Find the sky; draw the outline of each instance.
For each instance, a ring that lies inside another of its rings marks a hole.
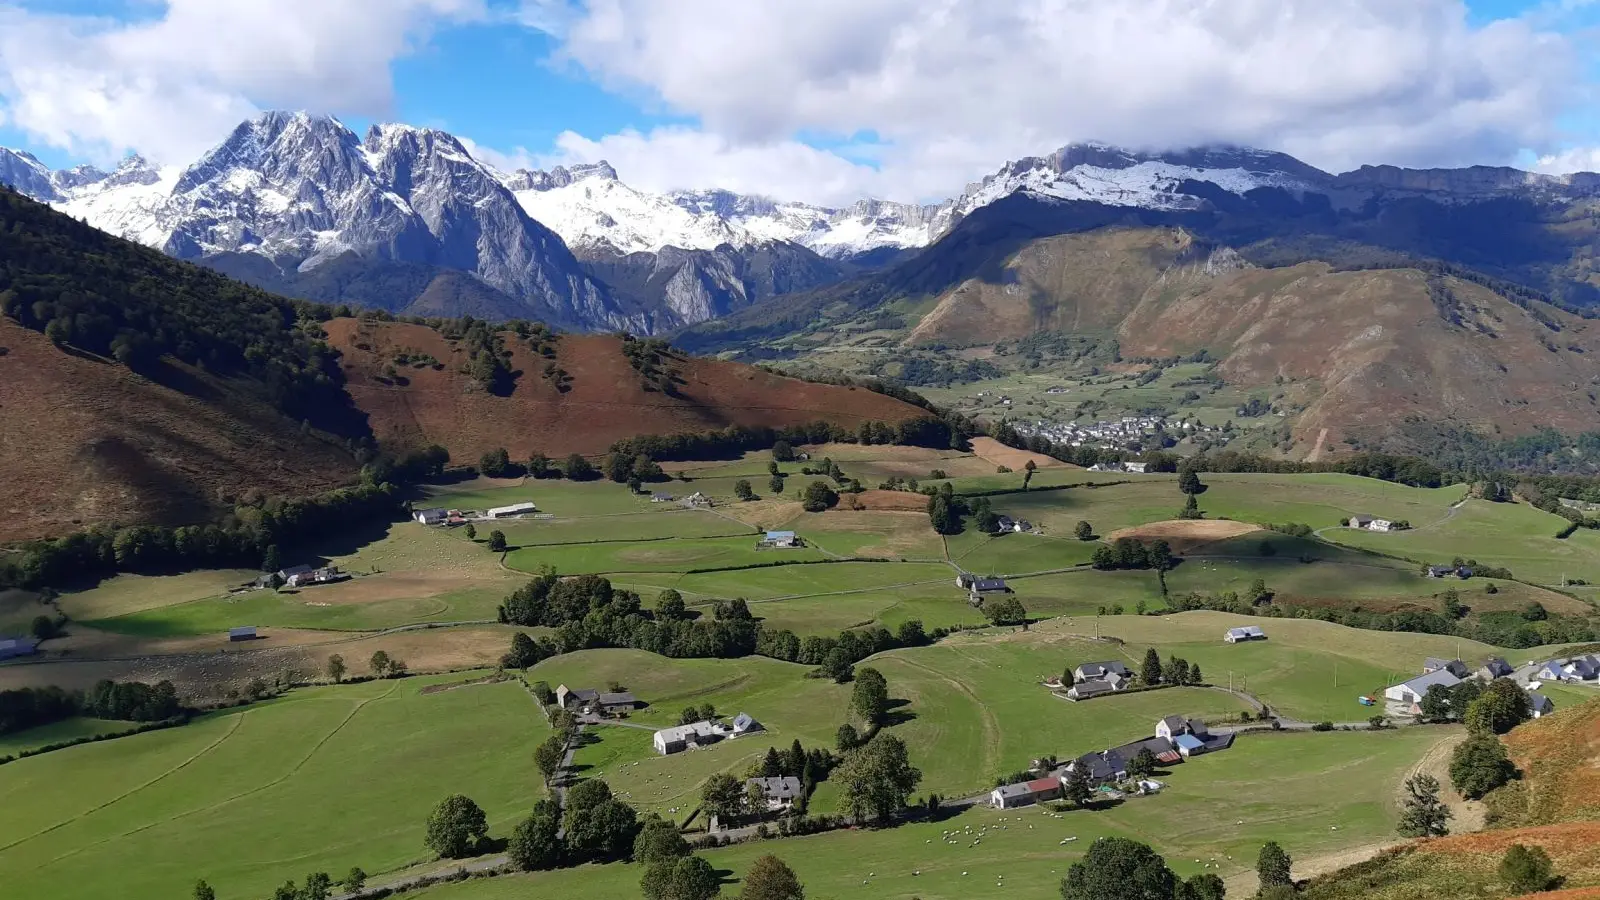
[[[0,145],[31,151],[52,168],[86,162],[108,167],[131,151],[164,165],[186,165],[262,109],[293,109],[335,115],[356,129],[390,120],[451,131],[486,161],[505,169],[608,160],[628,183],[654,190],[713,187],[818,203],[844,204],[866,196],[929,202],[954,195],[1006,162],[1086,139],[1151,150],[1219,142],[1281,150],[1332,172],[1369,164],[1440,166],[1511,164],[1556,173],[1600,168],[1600,0],[0,0]]]

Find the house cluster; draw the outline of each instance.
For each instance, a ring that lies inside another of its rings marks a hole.
[[[602,717],[619,717],[633,711],[642,705],[630,692],[603,692],[596,689],[571,689],[564,684],[560,684],[555,692],[558,705],[579,714]]]
[[[1226,629],[1223,641],[1230,644],[1260,640],[1266,640],[1267,636],[1260,626],[1251,625]]]
[[[1030,422],[1014,422],[1012,427],[1025,436],[1041,436],[1055,443],[1123,450],[1136,451],[1151,447],[1158,435],[1164,434],[1177,441],[1207,433],[1215,445],[1225,444],[1229,438],[1220,427],[1204,425],[1191,420],[1174,421],[1162,416],[1145,415],[1083,423],[1075,421],[1063,422],[1041,419]]]
[[[1591,682],[1600,683],[1600,656],[1590,654],[1562,659],[1552,659],[1539,664],[1532,675],[1533,680],[1567,682]]]
[[[1472,577],[1474,571],[1467,566],[1444,565],[1428,565],[1425,571],[1426,576],[1432,578],[1443,578],[1453,576],[1464,580]]]
[[[657,730],[653,736],[653,746],[658,754],[668,755],[713,744],[725,739],[731,739],[764,730],[763,726],[746,713],[741,712],[728,723],[722,723],[706,720]]]
[[[1123,663],[1116,661],[1086,663],[1078,666],[1073,673],[1074,683],[1065,694],[1069,700],[1077,701],[1122,690],[1130,686],[1134,675]]]
[[[269,573],[265,573],[259,576],[254,584],[258,587],[272,587],[278,585],[294,588],[299,588],[342,581],[351,577],[332,566],[314,568],[308,565],[297,565]]]
[[[756,549],[796,549],[805,547],[803,541],[794,531],[784,530],[777,531],[766,531],[763,536],[756,544]]]
[[[963,572],[956,577],[955,582],[957,587],[968,592],[969,603],[974,606],[980,606],[985,595],[1011,593],[1011,590],[1003,578],[992,576],[978,576]]]
[[[1037,779],[998,787],[991,792],[990,802],[993,807],[1007,809],[1059,798],[1069,775],[1081,771],[1092,785],[1112,784],[1129,780],[1128,766],[1146,749],[1159,765],[1173,765],[1200,754],[1227,749],[1233,742],[1233,734],[1211,734],[1204,722],[1174,715],[1158,720],[1153,736],[1112,748],[1083,755]]]
[[[1475,671],[1460,659],[1429,658],[1425,658],[1420,675],[1385,689],[1384,698],[1412,716],[1422,713],[1420,705],[1428,690],[1436,686],[1446,689],[1452,688],[1471,678],[1485,682],[1512,676],[1515,670],[1503,658],[1491,657]],[[1537,718],[1552,711],[1554,705],[1548,697],[1533,690],[1534,685],[1530,683],[1526,692],[1533,718]]]
[[[30,637],[11,637],[9,638],[0,638],[0,660],[32,655],[37,652],[38,642]]]
[[[519,518],[538,513],[538,507],[533,502],[521,502],[513,504],[491,508],[480,514],[475,511],[438,507],[413,510],[412,517],[414,521],[427,526],[442,526],[451,527],[464,524],[470,521],[477,521]]]
[[[1377,518],[1364,514],[1358,514],[1348,517],[1348,527],[1379,532],[1387,532],[1393,530],[1393,522],[1387,519]]]
[[[1116,472],[1136,474],[1146,474],[1148,470],[1148,464],[1143,462],[1112,462],[1110,463],[1099,463],[1089,466],[1088,471],[1105,472]]]

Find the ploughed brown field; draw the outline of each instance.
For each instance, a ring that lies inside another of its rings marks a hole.
[[[330,343],[341,351],[350,392],[380,441],[395,445],[442,444],[458,460],[474,460],[485,451],[505,446],[514,460],[539,452],[555,457],[572,453],[599,454],[620,439],[638,435],[704,431],[734,425],[779,427],[823,420],[853,429],[865,421],[899,422],[926,414],[917,407],[865,389],[816,384],[778,376],[742,364],[693,357],[672,363],[681,373],[676,397],[648,389],[621,352],[621,339],[608,335],[563,335],[554,362],[572,377],[566,393],[541,375],[548,362],[522,342],[509,340],[512,370],[521,372],[509,396],[491,396],[460,371],[467,361],[466,352],[426,326],[337,319],[326,324]],[[404,385],[383,379],[384,368],[401,352],[429,354],[443,364],[443,369],[398,367]]]

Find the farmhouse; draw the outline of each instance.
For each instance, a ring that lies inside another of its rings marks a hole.
[[[714,723],[707,721],[702,721],[659,730],[653,735],[653,746],[658,754],[668,755],[717,742],[723,737],[722,730]]]
[[[258,637],[256,626],[241,626],[230,629],[228,635],[230,642],[236,642],[254,640]]]
[[[994,808],[1010,809],[1060,797],[1062,792],[1062,783],[1058,777],[1050,776],[1029,781],[997,787],[991,792],[990,803]]]
[[[1110,674],[1125,679],[1131,678],[1132,674],[1125,664],[1119,661],[1109,661],[1107,662],[1094,662],[1082,664],[1074,670],[1074,678],[1078,681],[1106,679]]]
[[[746,783],[747,790],[752,786],[758,789],[764,798],[768,809],[774,811],[792,808],[797,799],[802,795],[803,787],[799,778],[791,776],[763,777],[748,779]]]
[[[1559,681],[1566,680],[1568,676],[1564,669],[1564,663],[1560,660],[1551,660],[1541,664],[1530,677],[1535,680],[1547,681]]]
[[[1474,674],[1481,680],[1488,681],[1502,677],[1509,677],[1514,673],[1514,669],[1504,659],[1497,657],[1491,657]]]
[[[1563,670],[1571,680],[1594,680],[1600,677],[1600,659],[1593,655],[1570,658],[1563,667]]]
[[[0,638],[0,660],[32,655],[37,651],[38,642],[28,637],[18,637],[16,638]]]
[[[1446,660],[1441,658],[1425,658],[1422,670],[1423,675],[1438,671],[1447,671],[1461,679],[1466,679],[1470,671],[1464,662],[1459,659]]]
[[[1143,462],[1125,462],[1123,465],[1123,471],[1130,473],[1143,474],[1147,473],[1148,464]]]
[[[555,692],[556,699],[559,706],[570,709],[577,709],[598,701],[601,692],[594,689],[571,689],[564,684],[559,684]]]
[[[765,730],[764,726],[746,713],[740,712],[732,721],[731,725],[726,728],[732,737],[737,737],[746,734]]]
[[[448,511],[443,508],[428,508],[413,511],[412,517],[418,523],[429,526],[443,524],[448,520]]]
[[[319,584],[331,583],[347,578],[335,567],[324,567],[294,574],[286,579],[286,585],[297,588]]]
[[[501,507],[489,508],[486,513],[487,518],[492,519],[515,517],[533,513],[537,511],[537,506],[531,502],[523,502]]]
[[[1078,681],[1066,692],[1069,699],[1076,701],[1114,692],[1119,688],[1109,680],[1090,680]]]
[[[795,549],[803,546],[801,540],[794,531],[767,531],[757,543],[757,549]]]
[[[713,505],[712,500],[700,491],[696,491],[687,497],[682,501],[683,505],[693,508],[708,507]]]
[[[1356,528],[1365,529],[1369,528],[1374,520],[1372,516],[1361,514],[1349,516],[1348,522],[1349,527]]]
[[[1531,717],[1536,719],[1554,711],[1554,705],[1548,696],[1535,692],[1527,692]]]
[[[1091,782],[1102,784],[1127,779],[1127,765],[1143,750],[1149,750],[1159,764],[1171,765],[1198,754],[1228,749],[1232,744],[1234,736],[1230,734],[1211,735],[1203,722],[1179,716],[1167,716],[1157,722],[1155,736],[1080,757],[1066,767],[1066,771],[1074,771],[1081,767]]]
[[[1223,640],[1230,644],[1255,640],[1265,640],[1267,637],[1262,629],[1258,626],[1251,625],[1227,629]]]
[[[1387,688],[1384,693],[1386,699],[1405,704],[1419,703],[1429,688],[1436,685],[1450,688],[1460,683],[1461,679],[1447,669],[1439,669]]]
[[[639,706],[639,702],[631,693],[623,692],[601,692],[590,709],[594,713],[609,716],[615,716],[632,711]]]

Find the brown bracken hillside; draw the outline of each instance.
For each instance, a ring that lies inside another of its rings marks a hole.
[[[424,325],[343,318],[326,323],[329,343],[341,351],[349,394],[368,417],[374,436],[388,447],[404,447],[436,443],[446,447],[457,461],[474,462],[483,452],[504,446],[515,460],[537,452],[552,456],[602,453],[617,440],[638,435],[704,431],[733,425],[774,427],[824,421],[852,428],[866,421],[898,422],[927,413],[910,404],[861,388],[816,384],[774,375],[749,366],[707,358],[673,358],[679,379],[673,395],[648,389],[621,351],[621,338],[608,335],[562,335],[554,364],[568,375],[565,392],[542,373],[550,362],[521,341],[507,340],[513,372],[521,372],[508,396],[491,395],[462,371],[469,359],[465,349]],[[396,366],[397,378],[389,378],[385,370],[400,353],[431,356],[440,366]]]
[[[312,494],[353,477],[356,465],[349,454],[325,443],[235,384],[175,365],[170,370],[184,390],[157,384],[114,362],[58,348],[44,336],[0,316],[0,474],[0,542],[59,535],[93,524],[178,524],[205,521],[252,488],[267,494]]]
[[[1384,444],[1399,423],[1413,417],[1489,433],[1519,434],[1546,426],[1573,433],[1591,430],[1600,414],[1600,321],[1583,320],[1536,300],[1520,305],[1475,283],[1406,268],[1335,271],[1327,263],[1311,262],[1279,268],[1256,268],[1227,251],[1209,255],[1182,228],[1113,228],[1032,240],[1004,262],[1005,277],[971,277],[938,294],[933,307],[907,339],[911,343],[971,344],[1019,338],[1040,330],[1099,333],[1117,337],[1123,357],[1169,357],[1204,349],[1223,361],[1219,371],[1231,384],[1272,388],[1303,409],[1293,421],[1296,454],[1308,452],[1324,427],[1331,443],[1350,438]]]

